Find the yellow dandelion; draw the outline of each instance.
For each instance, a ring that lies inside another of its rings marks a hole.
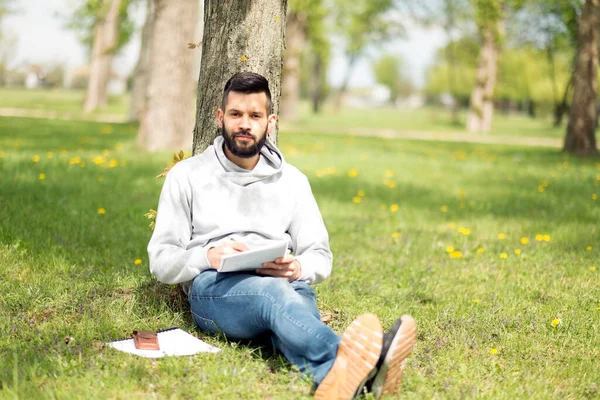
[[[53,152],[47,152],[47,158],[51,159],[52,157],[53,159],[54,154]]]
[[[363,190],[359,190],[357,193],[357,195],[362,197],[363,196],[365,195],[365,191]]]
[[[116,151],[120,151],[123,147],[123,144],[121,143],[117,143],[114,148],[115,148]]]
[[[594,248],[591,246],[587,246],[586,249],[588,251],[590,251]]]
[[[92,163],[94,163],[96,165],[101,165],[105,163],[106,161],[104,157],[100,156],[97,156],[92,159]]]
[[[502,259],[506,259],[508,257],[507,253],[501,253],[500,256]]]
[[[499,233],[498,236],[499,239],[501,240],[505,239],[505,234],[503,233]]]
[[[593,195],[592,193],[592,198],[593,200],[597,200],[598,198],[598,196],[595,192]]]
[[[394,176],[393,172],[390,170],[386,170],[384,174],[386,176],[384,177],[390,178]]]
[[[46,177],[44,173],[40,173],[39,176],[39,180],[44,180]]]
[[[453,222],[449,224],[449,227],[452,229],[456,228],[456,223]]]
[[[450,246],[446,247],[445,251],[448,253],[450,253],[454,251],[454,247],[453,246]]]
[[[104,157],[108,157],[110,153],[111,152],[107,149],[104,149],[103,151],[103,155]]]
[[[484,249],[482,248],[478,248],[477,251],[477,253],[481,253],[480,254],[484,252]]]
[[[543,236],[543,241],[549,242],[551,238],[550,237],[550,236],[546,234],[544,235]]]
[[[492,355],[496,355],[498,353],[498,349],[497,348],[494,348],[490,349],[490,354]]]
[[[81,158],[77,156],[73,157],[72,156],[69,160],[69,163],[70,165],[79,164],[81,163]]]
[[[139,265],[142,264],[142,260],[138,258],[138,260],[137,258],[134,262],[135,265]]]
[[[394,239],[399,237],[399,234],[396,232],[395,231],[392,235],[392,239],[393,237]]]
[[[514,252],[516,255],[520,255],[521,254],[521,250],[519,249],[515,249]]]
[[[538,192],[542,193],[543,191],[544,193],[544,187],[540,185],[539,187],[538,185]]]
[[[471,232],[470,229],[462,227],[458,229],[459,233],[461,233],[466,236],[470,235]]]
[[[399,210],[399,206],[396,204],[392,204],[390,207],[390,211],[393,212],[397,212]]]
[[[592,266],[589,267],[590,272],[591,271],[595,271],[596,269],[596,267],[592,265]]]
[[[40,159],[39,155],[34,155],[36,156],[33,156],[32,160],[34,163],[38,163],[40,160]]]
[[[524,245],[527,245],[529,241],[530,240],[526,237],[522,237],[520,240],[520,243]]]
[[[443,213],[446,213],[448,211],[448,207],[447,205],[443,205],[440,207],[440,211]]]
[[[4,158],[5,156],[5,152],[4,151],[0,151],[0,158]]]
[[[114,167],[118,166],[118,161],[114,159],[111,159],[109,163],[109,167],[111,168],[115,168]]]
[[[350,169],[348,172],[348,176],[351,178],[353,178],[359,175],[359,171],[356,169]]]
[[[477,304],[481,301],[480,300],[476,299],[473,299],[473,303]]]
[[[361,203],[361,197],[357,196],[354,196],[352,200],[355,204],[357,204]]]
[[[457,259],[462,257],[462,252],[460,251],[454,251],[449,254],[450,256],[450,258]]]
[[[557,318],[552,320],[551,325],[555,327],[559,325],[561,322],[561,320]]]
[[[99,213],[97,214],[104,215],[106,212],[107,211],[103,208],[98,208],[97,212]]]
[[[536,234],[536,241],[543,241],[543,235],[541,234]]]
[[[385,181],[384,179],[384,185],[391,189],[395,188],[397,186],[396,182],[395,182],[391,180],[386,179]]]

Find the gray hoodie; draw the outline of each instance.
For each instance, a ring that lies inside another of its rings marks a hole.
[[[182,283],[186,293],[193,279],[200,273],[210,267],[207,257],[208,250],[225,240],[234,239],[245,244],[250,248],[262,246],[274,240],[287,240],[290,251],[294,253],[302,268],[302,279],[310,284],[319,283],[331,273],[332,257],[329,247],[328,234],[306,176],[293,166],[286,164],[279,150],[268,142],[261,151],[259,162],[252,171],[242,169],[226,158],[223,149],[223,138],[219,136],[203,153],[177,163],[168,173],[160,196],[155,227],[148,249],[151,273],[155,275],[159,281],[170,284]]]

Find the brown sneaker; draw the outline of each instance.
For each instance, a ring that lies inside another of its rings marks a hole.
[[[382,347],[383,333],[381,324],[378,318],[371,314],[364,314],[357,317],[348,327],[343,334],[333,366],[315,392],[314,399],[327,400],[349,400],[354,398],[374,370],[379,359]]]
[[[367,390],[371,391],[378,400],[383,395],[390,395],[396,393],[400,383],[405,366],[405,361],[411,352],[416,342],[417,334],[415,321],[410,315],[403,315],[398,319],[390,330],[385,334],[382,352],[377,366],[378,370],[376,375],[373,380],[367,383]]]

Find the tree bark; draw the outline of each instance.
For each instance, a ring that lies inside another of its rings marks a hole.
[[[118,19],[121,0],[109,0],[110,2],[106,15],[98,19],[95,26],[95,32],[89,74],[88,85],[83,109],[86,113],[91,112],[100,107],[105,107],[107,103],[107,92],[111,71],[111,63],[114,50],[118,42]]]
[[[285,37],[286,41],[286,45],[283,68],[281,107],[281,119],[289,121],[293,121],[297,120],[298,112],[298,104],[300,96],[300,81],[299,77],[300,71],[300,59],[306,43],[306,31],[307,17],[305,13],[299,12],[291,12],[286,19],[286,32]]]
[[[483,32],[483,42],[480,51],[476,76],[476,82],[471,95],[469,112],[467,118],[467,130],[472,133],[489,133],[491,129],[493,113],[493,96],[497,75],[497,66],[499,49],[496,31],[488,27]]]
[[[215,112],[220,107],[224,85],[231,76],[237,72],[248,71],[259,73],[267,78],[272,96],[274,114],[279,116],[279,103],[281,95],[282,72],[285,36],[285,27],[287,0],[204,0],[204,31],[202,49],[202,59],[198,84],[196,118],[193,150],[194,154],[201,152],[208,147],[219,134]],[[273,143],[277,144],[277,125],[266,138]]]
[[[193,126],[195,59],[197,53],[187,48],[187,43],[196,41],[194,37],[200,8],[199,0],[152,0],[154,15],[152,27],[152,35],[150,51],[150,67],[146,96],[146,110],[142,115],[138,137],[138,144],[150,151],[185,149],[192,147],[192,130]]]
[[[142,30],[140,52],[137,64],[134,70],[134,74],[130,108],[129,117],[129,121],[139,121],[146,107],[146,92],[150,70],[150,53],[152,34],[152,23],[154,16],[153,4],[152,0],[146,0],[146,19]]]
[[[597,77],[599,33],[598,28],[600,21],[600,0],[586,0],[583,10],[579,19],[578,30],[578,46],[573,84],[573,98],[570,110],[567,131],[563,148],[565,152],[581,155],[599,154],[596,146],[595,133],[597,125]]]

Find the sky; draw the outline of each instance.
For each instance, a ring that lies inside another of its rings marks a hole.
[[[63,63],[69,68],[81,66],[87,62],[86,49],[79,43],[75,32],[66,29],[60,15],[67,15],[75,0],[19,0],[18,5],[18,13],[5,17],[3,28],[14,40],[11,66],[33,63],[49,64],[56,63]],[[387,44],[381,49],[372,49],[357,63],[351,78],[350,87],[367,87],[375,84],[371,64],[383,53],[396,54],[401,56],[405,64],[405,72],[418,87],[424,86],[426,69],[433,62],[436,51],[446,43],[446,36],[442,30],[434,28],[428,29],[412,26],[407,30],[411,33],[407,38],[399,39]],[[133,70],[139,53],[140,37],[136,34],[114,60],[113,69],[126,76]],[[336,88],[345,74],[347,65],[343,52],[343,46],[334,46],[331,63],[328,73],[328,82]],[[140,27],[143,23],[144,15],[143,7],[141,5],[133,12],[134,18]]]

